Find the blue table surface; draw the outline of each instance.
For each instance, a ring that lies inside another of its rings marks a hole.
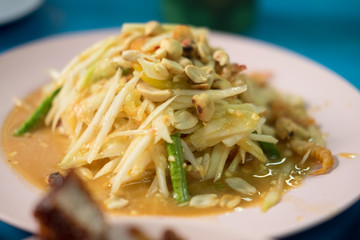
[[[247,29],[239,33],[243,35],[273,43],[297,52],[322,64],[342,76],[359,90],[360,88],[360,0],[319,0],[315,1],[259,0],[256,3],[256,13],[254,23]],[[151,20],[166,21],[161,10],[163,5],[161,0],[142,0],[134,1],[104,0],[100,1],[92,0],[46,0],[35,12],[15,22],[0,27],[0,53],[25,43],[51,35],[66,32],[113,27],[118,27],[125,22],[145,22]],[[332,219],[299,233],[289,236],[283,239],[360,239],[360,200],[348,209]],[[30,234],[0,221],[0,239],[21,239],[30,235]]]

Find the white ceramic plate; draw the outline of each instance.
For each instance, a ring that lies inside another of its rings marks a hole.
[[[43,1],[44,0],[0,0],[0,26],[11,22],[21,18],[29,14],[34,11],[40,6]]]
[[[360,192],[358,185],[360,178],[358,171],[360,167],[360,159],[346,159],[337,156],[338,166],[330,174],[307,178],[303,186],[283,196],[282,202],[264,214],[260,212],[259,208],[253,208],[234,213],[222,215],[216,217],[186,218],[153,217],[133,218],[129,217],[111,218],[114,227],[122,223],[130,223],[150,226],[155,224],[158,229],[175,226],[187,236],[192,236],[191,231],[183,232],[181,226],[203,226],[198,228],[193,227],[193,239],[201,234],[208,239],[216,239],[217,234],[211,234],[211,231],[199,231],[203,229],[214,229],[218,232],[225,232],[230,236],[226,239],[233,239],[237,236],[266,237],[277,237],[301,230],[312,225],[328,219],[346,208],[359,199]],[[247,65],[249,70],[268,70],[274,73],[273,85],[283,91],[300,95],[305,98],[311,108],[319,109],[312,114],[321,126],[323,131],[329,135],[327,142],[334,155],[342,152],[355,153],[359,154],[360,138],[360,129],[357,124],[360,117],[360,95],[358,91],[339,76],[318,64],[308,59],[278,47],[261,42],[237,36],[217,33],[212,33],[210,39],[212,45],[221,46],[230,53],[231,60]],[[52,37],[23,46],[7,52],[0,57],[0,70],[1,74],[0,89],[0,101],[3,105],[0,109],[0,121],[1,125],[12,106],[12,96],[22,97],[50,80],[45,71],[49,68],[61,69],[71,58],[86,47],[106,36],[116,34],[116,31],[107,31],[89,32]],[[36,226],[31,213],[33,208],[39,197],[38,191],[23,181],[7,167],[4,161],[0,161],[0,189],[1,193],[0,218],[9,223],[30,231],[36,231]]]

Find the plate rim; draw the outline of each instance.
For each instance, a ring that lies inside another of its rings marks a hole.
[[[281,46],[261,40],[235,34],[231,34],[218,31],[211,31],[210,40],[213,35],[217,36],[221,36],[226,38],[241,39],[268,47],[280,52],[302,60],[308,62],[312,65],[335,76],[338,82],[346,85],[347,88],[354,90],[360,97],[360,91],[351,83],[337,73],[323,65],[299,53]],[[50,41],[72,38],[85,37],[95,35],[106,35],[120,33],[120,28],[111,28],[95,29],[91,30],[75,31],[57,34],[55,34],[31,41],[26,43],[6,50],[0,53],[0,58],[6,58],[8,54],[12,54],[15,52],[20,52],[24,49],[35,46],[38,46]],[[309,228],[310,227],[327,221],[334,217],[348,208],[360,199],[360,191],[356,198],[355,198],[338,208],[329,215],[313,222],[309,222],[296,230],[292,229],[279,235],[275,237],[283,237],[291,234],[295,234]],[[18,224],[14,219],[3,217],[0,212],[0,216],[5,222],[29,231],[33,231],[35,229],[28,229],[20,224]],[[11,169],[13,174],[18,178],[21,178],[15,171]],[[2,162],[7,165],[3,158]],[[177,219],[179,217],[171,217]]]

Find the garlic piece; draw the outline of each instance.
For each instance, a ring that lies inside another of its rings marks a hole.
[[[131,62],[125,60],[123,57],[119,56],[117,57],[115,57],[111,60],[115,63],[120,66],[124,68],[131,68],[132,66]]]
[[[239,204],[241,201],[241,197],[239,196],[228,194],[224,194],[220,199],[219,203],[220,207],[233,208],[234,208],[239,205]]]
[[[158,46],[160,45],[161,41],[170,37],[170,34],[168,33],[164,33],[157,36],[150,38],[147,42],[142,45],[141,50],[144,52],[150,52],[155,51]]]
[[[156,59],[162,59],[166,57],[166,53],[165,49],[160,48],[156,50],[152,56],[153,57]]]
[[[209,67],[203,67],[201,68],[193,65],[189,65],[185,67],[185,72],[190,79],[195,83],[197,84],[204,83],[208,83],[210,87],[211,86],[215,78],[215,73],[213,69]]]
[[[196,65],[195,66],[200,68],[204,66],[203,62],[201,62],[201,61],[197,59],[193,59],[193,63],[195,63],[192,65]]]
[[[205,64],[208,63],[211,58],[210,54],[210,50],[207,45],[203,42],[199,42],[197,47],[198,51],[201,61],[205,63]]]
[[[179,42],[174,39],[169,38],[162,40],[160,44],[160,48],[164,48],[167,53],[167,57],[171,59],[175,59],[181,56],[183,52],[182,46],[181,46],[180,42]]]
[[[174,61],[168,60],[170,59],[163,58],[161,63],[166,67],[169,72],[169,73],[176,74],[180,74],[184,72],[184,68],[178,63]]]
[[[188,79],[187,75],[183,72],[184,73],[178,74],[174,76],[172,81],[175,82],[186,82]]]
[[[235,177],[231,178],[229,178],[225,179],[225,181],[228,185],[228,186],[241,193],[245,195],[252,195],[256,193],[256,188],[251,185],[247,182],[241,178]]]
[[[193,65],[192,61],[188,58],[184,57],[181,57],[176,60],[182,67],[186,67],[188,65]]]
[[[207,81],[207,76],[205,71],[204,71],[200,68],[196,66],[192,65],[189,65],[185,67],[185,72],[188,77],[195,83],[206,83]]]
[[[212,85],[215,78],[215,72],[213,68],[208,66],[205,66],[201,68],[204,72],[205,70],[205,73],[207,78],[207,82],[211,88],[211,84]]]
[[[122,52],[122,57],[125,61],[132,62],[138,62],[136,61],[140,58],[144,58],[146,55],[138,50],[126,50]]]
[[[227,89],[232,87],[232,85],[230,81],[223,77],[219,75],[216,75],[215,79],[212,85],[212,88],[217,89]]]
[[[138,61],[139,63],[142,67],[145,74],[149,77],[160,80],[166,80],[170,75],[166,68],[161,63],[157,63],[151,62],[141,58],[139,58]]]
[[[180,130],[184,130],[192,128],[198,123],[198,118],[189,112],[185,110],[179,110],[174,112],[174,127]]]
[[[219,202],[219,199],[217,195],[215,194],[202,194],[194,196],[193,196],[190,201],[189,206],[199,208],[205,208],[212,207],[216,206]]]
[[[153,36],[161,34],[164,31],[160,23],[156,21],[150,21],[145,24],[145,35],[148,36]]]
[[[162,102],[168,99],[171,95],[172,94],[170,90],[169,89],[161,90],[152,86],[148,84],[143,82],[139,82],[136,87],[137,89],[141,94],[143,96],[147,99],[154,102]]]

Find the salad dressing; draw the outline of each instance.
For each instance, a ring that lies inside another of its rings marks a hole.
[[[58,164],[64,156],[70,143],[67,137],[56,131],[51,131],[50,127],[39,126],[36,130],[21,138],[13,136],[14,129],[22,123],[28,116],[31,112],[22,107],[15,107],[11,112],[6,120],[2,130],[2,147],[10,165],[23,177],[33,185],[45,191],[49,188],[46,182],[46,177],[52,173],[57,172],[64,172],[58,166]],[[219,214],[234,210],[218,206],[206,208],[196,208],[187,206],[181,207],[171,198],[165,198],[160,194],[156,194],[152,197],[146,197],[147,190],[151,183],[150,179],[139,183],[128,184],[120,189],[119,195],[130,200],[130,204],[124,208],[116,210],[110,210],[112,213],[130,215],[160,215],[191,216]],[[282,165],[288,161],[297,161],[297,159],[290,157],[267,163],[266,166],[259,161],[251,161],[239,167],[239,171],[233,175],[243,178],[258,190],[253,196],[243,196],[238,208],[253,207],[261,204],[263,197],[269,190],[278,177]],[[200,181],[197,179],[188,178],[189,192],[193,195],[212,192],[218,194],[238,194],[228,187],[222,178],[214,184],[213,180]],[[110,176],[106,175],[95,180],[89,181],[86,183],[90,191],[95,199],[104,210],[103,202],[109,195],[111,188],[108,182]],[[309,163],[302,167],[295,166],[290,176],[286,181],[287,185],[285,191],[293,186],[298,186],[309,171],[310,166]],[[33,108],[37,106],[41,97],[41,92],[39,89],[27,97],[24,101]],[[103,164],[103,160],[99,160],[89,169],[94,172],[98,171]]]

